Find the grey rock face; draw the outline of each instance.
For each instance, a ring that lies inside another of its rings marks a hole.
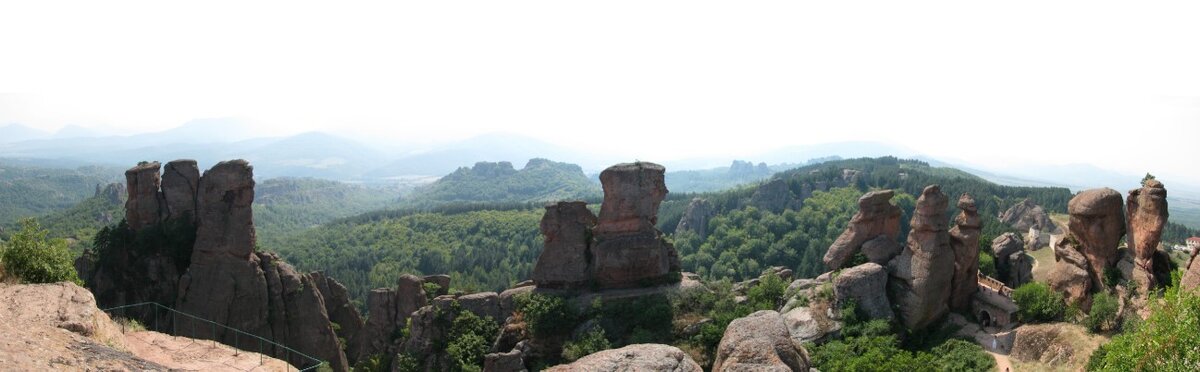
[[[192,222],[197,208],[197,199],[199,187],[200,174],[196,161],[192,160],[177,160],[168,163],[164,168],[161,183],[163,202],[162,219],[185,219]]]
[[[160,162],[142,162],[125,172],[127,184],[128,197],[126,203],[126,221],[132,230],[140,230],[145,227],[159,223],[160,218],[161,198],[159,191],[161,181],[159,172]]]
[[[949,231],[951,246],[955,259],[950,300],[950,308],[957,311],[970,311],[970,302],[972,297],[978,290],[978,273],[979,241],[982,228],[982,220],[978,215],[974,199],[968,194],[962,194],[957,205],[962,212],[955,218],[954,227]]]
[[[834,280],[835,307],[840,309],[850,301],[856,303],[861,311],[872,319],[882,319],[891,320],[894,315],[887,297],[886,289],[888,278],[888,274],[884,267],[874,263],[866,263],[842,271]]]
[[[583,202],[561,202],[546,206],[546,211],[542,219],[540,228],[544,238],[544,246],[533,272],[532,278],[541,288],[584,288],[590,284],[590,253],[589,249],[592,228],[596,225],[597,219]]]
[[[829,248],[823,259],[827,269],[836,270],[843,266],[870,241],[883,237],[885,242],[872,243],[871,253],[874,258],[872,262],[884,259],[893,250],[893,246],[887,244],[886,241],[895,242],[899,235],[900,218],[902,214],[900,208],[889,203],[895,192],[890,190],[883,190],[866,193],[858,201],[859,210],[852,218],[847,228]]]
[[[890,280],[888,286],[889,299],[898,307],[898,314],[905,325],[912,330],[923,329],[948,313],[948,305],[954,271],[954,254],[949,242],[950,238],[945,225],[945,215],[948,199],[936,184],[925,188],[918,200],[910,224],[911,228],[906,249],[889,263]]]
[[[695,233],[703,240],[707,235],[707,228],[709,220],[712,218],[715,212],[712,206],[706,199],[700,198],[694,198],[689,204],[685,211],[676,228],[676,233],[687,231]]]
[[[771,310],[757,311],[747,317],[736,319],[729,324],[717,349],[717,354],[712,371],[807,371],[809,367],[807,353],[802,346],[793,342],[787,325],[780,314]]]

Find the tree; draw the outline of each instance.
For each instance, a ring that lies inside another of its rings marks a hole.
[[[1022,285],[1013,291],[1012,298],[1019,308],[1018,316],[1022,322],[1043,322],[1052,321],[1061,318],[1064,313],[1065,303],[1062,295],[1052,290],[1047,284],[1040,282],[1033,282]]]
[[[1141,185],[1144,187],[1149,180],[1154,180],[1157,178],[1148,172],[1143,178],[1141,181]]]
[[[41,228],[37,221],[33,219],[25,219],[20,222],[21,227],[2,248],[2,261],[8,275],[13,275],[26,282],[33,283],[49,283],[67,281],[82,285],[81,281],[76,273],[66,241],[62,239],[49,239],[47,230]]]
[[[1200,332],[1195,331],[1200,328],[1200,297],[1194,289],[1180,290],[1179,285],[1179,275],[1175,275],[1174,285],[1166,289],[1162,301],[1151,301],[1150,316],[1139,326],[1113,338],[1111,342],[1102,346],[1090,357],[1087,369],[1091,371],[1191,371],[1200,370],[1200,360],[1195,351],[1200,348]]]

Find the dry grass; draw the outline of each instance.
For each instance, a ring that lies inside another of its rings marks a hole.
[[[1054,253],[1052,249],[1048,248],[1045,248],[1033,251],[1028,251],[1027,255],[1031,257],[1036,261],[1032,272],[1033,279],[1036,281],[1046,281],[1055,264]]]

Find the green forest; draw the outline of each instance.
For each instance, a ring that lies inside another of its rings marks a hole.
[[[471,167],[462,167],[431,184],[416,190],[405,202],[410,206],[422,206],[469,202],[541,202],[559,200],[595,198],[601,195],[600,184],[586,176],[578,165],[551,161],[546,159],[530,159],[523,169],[515,170],[510,162],[480,162]]]
[[[97,187],[121,180],[122,170],[107,167],[87,166],[70,169],[64,168],[36,167],[16,164],[6,160],[0,160],[0,225],[7,229],[12,229],[20,218],[39,216],[55,211],[67,209],[94,195]]]

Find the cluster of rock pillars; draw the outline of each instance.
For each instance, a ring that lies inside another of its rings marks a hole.
[[[523,371],[527,359],[545,349],[513,323],[514,295],[527,292],[584,293],[654,287],[665,291],[706,289],[678,284],[695,278],[681,271],[677,252],[656,227],[658,207],[667,194],[663,166],[644,162],[613,165],[599,175],[605,195],[597,216],[581,201],[549,204],[540,225],[545,242],[531,279],[501,293],[449,294],[450,276],[400,276],[395,287],[372,290],[368,299],[369,316],[364,320],[350,303],[344,286],[319,272],[301,273],[275,255],[257,251],[251,205],[254,199],[253,168],[244,160],[224,161],[201,174],[194,160],[177,160],[162,166],[156,162],[141,163],[127,171],[126,221],[132,231],[169,225],[195,231],[190,257],[163,249],[116,249],[101,258],[85,255],[76,266],[102,306],[152,301],[174,306],[179,310],[286,344],[301,352],[326,360],[335,371],[346,371],[351,363],[380,354],[406,353],[421,358],[426,366],[447,365],[446,354],[434,349],[449,337],[437,314],[453,306],[499,323],[502,330],[486,358],[485,371]],[[950,311],[969,310],[978,291],[978,254],[982,224],[972,195],[962,194],[955,203],[960,212],[947,227],[949,199],[936,184],[925,188],[917,200],[906,243],[899,243],[901,210],[891,203],[892,190],[871,191],[858,199],[858,211],[824,257],[829,274],[793,282],[792,291],[828,282],[834,290],[834,306],[853,301],[871,318],[895,320],[916,331],[942,320]],[[1067,295],[1068,300],[1086,309],[1108,270],[1119,270],[1144,294],[1168,280],[1166,257],[1156,249],[1167,218],[1166,189],[1153,179],[1125,199],[1109,188],[1080,192],[1069,204],[1069,231],[1055,245],[1056,264],[1050,280],[1054,289]],[[808,370],[808,357],[794,326],[797,316],[767,310],[731,322],[720,344],[712,370],[738,370],[763,367]],[[697,371],[701,369],[687,354],[672,346],[643,344],[600,352],[550,370],[615,370],[638,369]],[[1019,237],[1009,233],[992,242],[1005,283],[1014,286],[1029,281],[1029,266]],[[705,200],[694,200],[679,226],[702,232],[713,209]],[[186,335],[234,344],[236,334],[217,330]],[[1183,280],[1185,287],[1200,284],[1200,265],[1193,259]],[[1117,245],[1128,231],[1129,251],[1123,255]],[[190,325],[179,319],[172,329],[187,330]],[[408,337],[394,336],[408,324]],[[267,350],[269,354],[287,356],[284,350]],[[865,262],[850,266],[855,257],[865,257]],[[1028,224],[1050,224],[1035,217]],[[845,184],[858,174],[848,171]],[[297,355],[290,362],[304,363]]]

